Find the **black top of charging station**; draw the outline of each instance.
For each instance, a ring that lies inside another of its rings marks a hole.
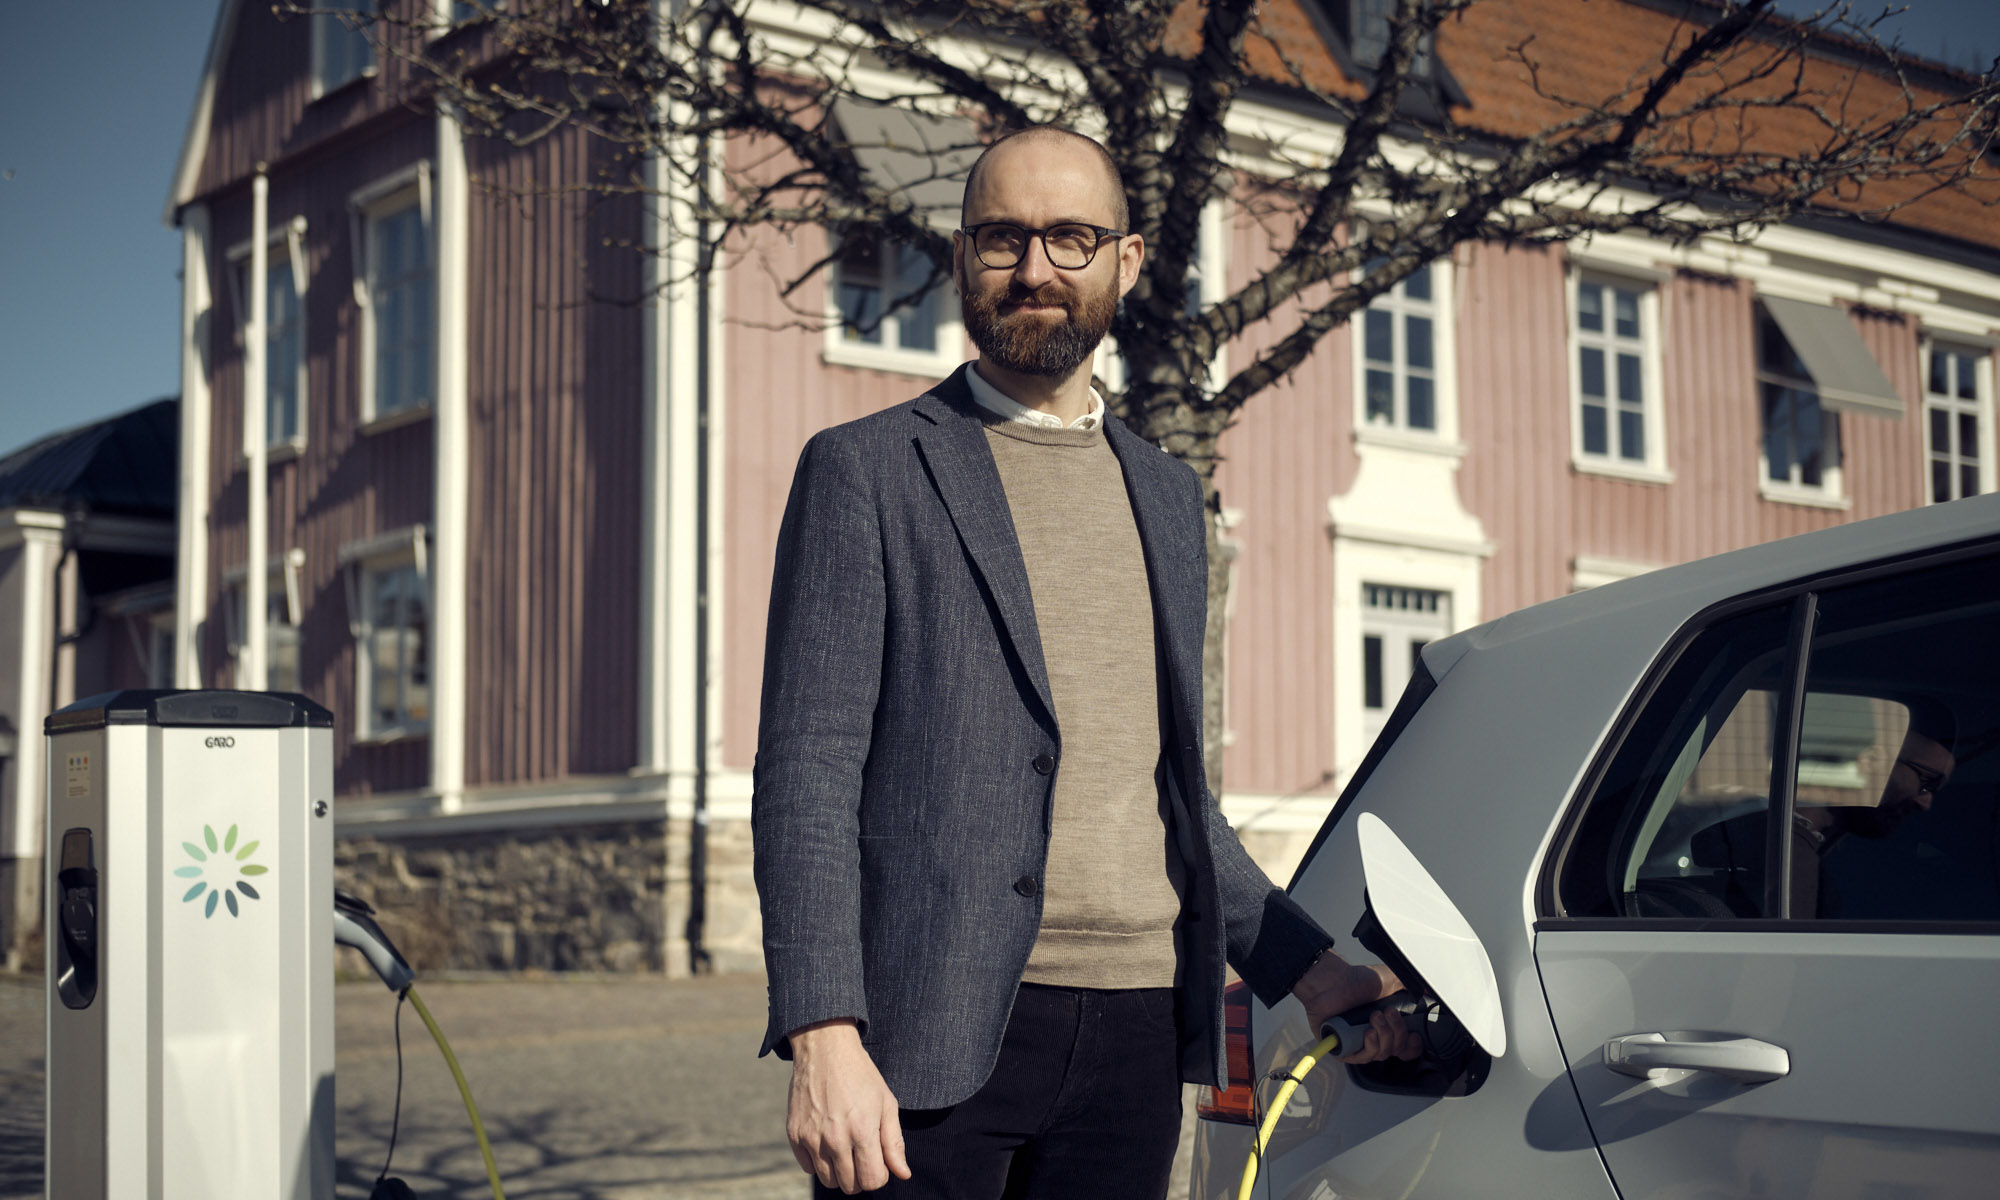
[[[332,727],[332,712],[298,693],[207,690],[143,689],[102,693],[76,701],[49,716],[44,723],[47,735],[126,724],[208,727]]]

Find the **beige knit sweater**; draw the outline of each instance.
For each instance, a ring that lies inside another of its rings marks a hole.
[[[1097,989],[1171,986],[1176,972],[1175,932],[1186,870],[1173,844],[1158,771],[1161,760],[1160,715],[1153,613],[1144,557],[1121,468],[1102,430],[1047,429],[989,418],[986,429],[1023,554],[1061,739],[1040,931],[1023,978],[1030,982]]]

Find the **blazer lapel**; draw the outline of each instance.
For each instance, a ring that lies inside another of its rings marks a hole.
[[[962,544],[993,597],[1008,636],[1048,717],[1050,728],[1055,728],[1054,708],[1033,607],[1032,595],[1005,491],[963,373],[966,366],[915,402],[915,411],[930,424],[921,425],[915,441]]]

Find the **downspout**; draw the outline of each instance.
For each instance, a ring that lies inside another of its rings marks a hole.
[[[693,800],[689,848],[689,913],[686,925],[690,975],[710,974],[714,966],[705,945],[708,827],[708,785],[710,774],[709,704],[711,693],[711,660],[709,638],[711,583],[709,566],[710,450],[712,355],[710,287],[714,257],[708,217],[711,143],[705,129],[697,138],[696,156],[701,184],[697,190],[696,345],[696,567],[694,753]],[[706,75],[710,68],[710,46],[714,22],[704,16],[697,67]]]

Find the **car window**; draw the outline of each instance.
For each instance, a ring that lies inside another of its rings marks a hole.
[[[1772,712],[1787,680],[1787,650],[1792,622],[1789,605],[1780,604],[1722,621],[1699,635],[1684,649],[1658,685],[1606,771],[1565,860],[1561,885],[1564,912],[1575,917],[1753,917],[1762,914],[1758,881],[1722,862],[1699,861],[1691,842],[1697,833],[1737,817],[1764,812],[1769,802]],[[1760,846],[1744,842],[1731,849],[1745,859],[1760,857]]]
[[[1987,558],[1839,587],[1718,622],[1688,643],[1651,693],[1614,754],[1559,865],[1559,899],[1565,916],[1645,919],[1959,922],[2000,920],[2000,772],[1993,761],[2000,715],[2000,562]],[[1809,627],[1803,686],[1789,647]],[[1782,890],[1766,887],[1774,865],[1785,871]],[[1783,845],[1773,845],[1772,829],[1786,830]]]
[[[1811,642],[1793,818],[1795,837],[1791,882],[1793,917],[1824,920],[2000,921],[2000,782],[1993,759],[2000,678],[2000,562],[1988,559],[1892,577],[1821,594]]]

